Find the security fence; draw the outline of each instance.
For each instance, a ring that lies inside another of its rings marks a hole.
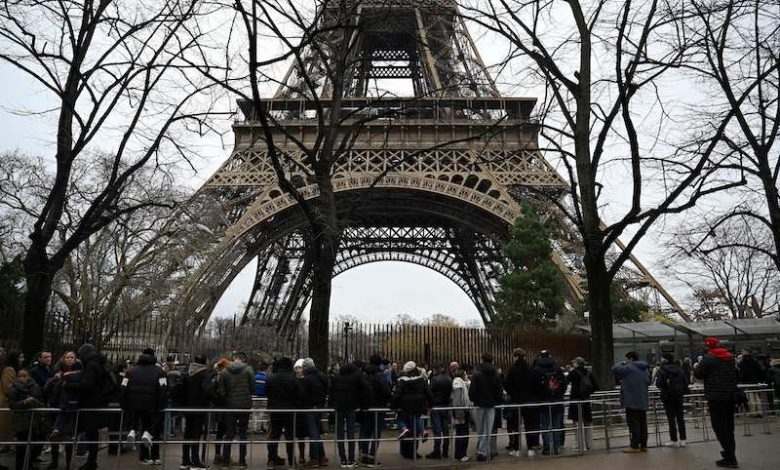
[[[65,418],[59,409],[41,408],[13,411],[0,407],[0,419],[9,413],[28,413],[29,427],[17,430],[17,441],[0,441],[0,446],[14,445],[22,468],[38,457],[43,446],[51,446],[53,454],[92,445],[108,448],[110,456],[100,452],[100,465],[104,468],[134,468],[135,456],[122,453],[138,445],[148,458],[145,464],[156,464],[166,468],[184,467],[182,460],[183,450],[205,462],[212,462],[216,452],[224,457],[226,448],[232,449],[232,455],[255,467],[267,465],[271,468],[298,467],[315,457],[315,464],[305,464],[309,469],[327,461],[326,455],[333,457],[344,455],[348,466],[352,460],[371,468],[383,462],[383,468],[450,467],[460,465],[473,459],[474,444],[482,440],[485,448],[489,448],[486,459],[506,459],[506,453],[499,453],[500,446],[508,440],[517,439],[519,444],[510,455],[520,460],[533,458],[549,442],[549,457],[582,455],[586,452],[609,452],[626,447],[628,432],[617,391],[595,393],[591,400],[574,400],[497,406],[495,417],[499,419],[521,416],[522,425],[512,432],[499,425],[485,432],[475,431],[472,426],[452,420],[459,410],[473,415],[480,411],[474,408],[437,407],[421,419],[407,420],[408,436],[400,440],[392,427],[400,417],[394,410],[382,409],[342,412],[332,409],[264,409],[262,400],[258,400],[254,409],[169,408],[162,411],[156,419],[174,423],[174,417],[183,417],[185,434],[169,434],[160,420],[151,425],[154,434],[149,442],[143,443],[144,436],[136,435],[136,445],[127,442],[128,431],[137,427],[139,416],[129,416],[117,407],[74,410]],[[766,386],[743,387],[749,398],[749,406],[737,411],[735,432],[748,436],[757,433],[773,433],[780,401]],[[685,396],[685,419],[688,445],[713,440],[715,435],[710,428],[706,401],[700,389]],[[662,447],[668,427],[658,391],[652,388],[648,413],[648,447]],[[52,422],[62,426],[64,420],[70,421],[71,429],[103,428],[95,441],[78,432],[46,437]],[[428,439],[439,449],[448,448],[439,459],[423,459],[419,453]],[[428,431],[436,413],[447,417],[443,432],[431,435]],[[557,420],[554,414],[563,412],[566,407],[574,409],[575,421]],[[535,415],[542,425],[528,429],[526,418]],[[565,441],[574,438],[577,445],[575,450],[565,450]],[[584,419],[585,406],[592,408],[592,422]],[[317,444],[322,444],[320,459],[310,452]],[[389,446],[399,446],[406,459],[399,458],[395,449],[388,451]],[[238,417],[239,428],[223,425]],[[317,427],[311,434],[299,432],[313,424]],[[283,439],[278,436],[281,425],[288,429]],[[279,451],[279,445],[284,445],[286,460]],[[260,428],[274,428],[278,431],[266,433]],[[583,445],[592,434],[592,445]],[[268,463],[276,455],[276,462]]]

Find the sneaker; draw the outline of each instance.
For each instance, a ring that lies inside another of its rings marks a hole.
[[[482,454],[478,454],[476,460],[479,462],[485,462],[488,460],[487,456],[486,456]]]
[[[464,463],[470,461],[470,457],[469,456],[465,456],[461,458],[460,457],[459,461]]]
[[[136,434],[135,430],[131,430],[127,435],[127,442],[130,444],[134,444],[136,439]]]
[[[683,448],[687,446],[687,444],[685,440],[679,440],[681,441],[677,441],[679,442],[679,446]]]
[[[160,459],[154,459],[153,462],[154,465],[157,466],[163,465],[162,464],[162,460]]]
[[[515,457],[520,457],[520,451],[518,450],[510,450],[509,453],[510,456]]]
[[[138,462],[142,465],[149,466],[154,465],[154,460],[150,459],[144,459],[146,460],[141,460]]]
[[[536,456],[536,452],[532,449],[529,449],[527,452],[527,457],[532,458]]]
[[[348,468],[348,462],[346,460],[342,460],[340,466],[340,468]]]
[[[404,427],[399,434],[397,438],[399,440],[407,437],[411,432],[410,428]]]
[[[179,467],[180,469],[181,470],[189,470],[194,467],[192,467],[190,464],[181,463]]]
[[[675,448],[680,447],[680,443],[677,441],[670,441],[672,442],[667,442],[663,444],[666,447],[673,447]]]
[[[190,466],[190,470],[207,470],[207,466],[203,464],[199,463],[195,463],[197,464],[193,464]]]
[[[144,431],[141,438],[143,444],[149,447],[152,445],[152,436],[148,431]]]

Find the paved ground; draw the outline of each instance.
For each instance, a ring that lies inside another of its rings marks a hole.
[[[703,438],[715,439],[712,431],[690,422],[688,427],[690,444],[685,449],[672,449],[658,446],[666,437],[665,429],[650,429],[650,451],[645,454],[623,454],[622,449],[627,442],[624,432],[615,429],[609,439],[611,450],[606,450],[606,440],[603,432],[597,432],[595,450],[581,455],[572,451],[566,451],[563,456],[553,457],[517,458],[509,456],[504,448],[507,438],[499,437],[500,456],[486,464],[471,462],[467,463],[425,460],[413,461],[401,459],[398,453],[398,445],[389,431],[385,437],[388,441],[380,447],[380,459],[384,469],[405,469],[417,467],[460,467],[464,470],[488,465],[497,470],[508,470],[527,465],[533,466],[534,470],[602,469],[661,470],[684,470],[715,469],[714,461],[719,458],[719,447],[716,441],[708,441]],[[780,423],[776,422],[767,428],[759,420],[748,420],[740,423],[737,432],[737,448],[741,469],[780,469],[778,449],[780,445]],[[106,469],[134,469],[149,468],[138,464],[136,453],[129,453],[119,457],[109,456],[104,449],[100,454],[100,467]],[[250,446],[249,464],[251,469],[264,469],[266,457],[265,444],[255,444]],[[171,444],[165,448],[162,467],[154,468],[177,469],[181,453],[179,444]],[[331,459],[330,469],[338,469],[334,443],[327,443],[326,452]],[[427,454],[432,448],[432,441],[420,445],[420,453]],[[12,455],[0,456],[0,462],[12,467]],[[469,449],[473,456],[476,439],[471,437]],[[566,436],[566,447],[574,444],[573,435]],[[83,459],[77,459],[74,468],[83,463]],[[261,440],[263,435],[253,435],[252,439]],[[237,455],[237,446],[233,446],[234,459]],[[41,463],[39,468],[45,468],[47,464]],[[213,456],[213,445],[208,453]]]

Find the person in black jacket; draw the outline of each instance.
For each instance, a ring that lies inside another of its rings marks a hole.
[[[528,364],[525,351],[517,347],[513,352],[515,362],[509,370],[505,380],[504,387],[508,395],[510,403],[519,405],[537,402],[540,380]],[[525,430],[525,436],[529,457],[533,457],[535,453],[534,449],[539,445],[539,433],[534,431],[539,431],[539,409],[535,407],[522,406],[519,415],[515,409],[510,410],[507,421],[507,428],[510,434],[510,455],[520,457],[520,443],[519,434],[521,417]]]
[[[359,417],[360,427],[360,438],[359,447],[361,455],[360,463],[367,466],[373,466],[377,464],[376,458],[381,430],[384,425],[385,412],[376,412],[366,411],[361,413]],[[391,393],[391,382],[389,370],[382,370],[382,357],[374,353],[369,359],[369,364],[365,367],[364,372],[370,386],[372,401],[369,406],[373,408],[387,408]]]
[[[267,407],[270,417],[270,426],[269,441],[267,445],[268,453],[268,468],[273,469],[277,466],[284,466],[286,461],[278,456],[278,441],[283,433],[286,441],[287,455],[292,456],[293,450],[294,414],[289,412],[274,412],[274,410],[298,409],[305,403],[303,385],[293,372],[293,361],[289,358],[283,357],[276,360],[275,371],[266,381]]]
[[[330,385],[329,404],[335,411],[335,426],[336,436],[338,440],[337,445],[339,456],[342,466],[356,467],[354,432],[356,420],[356,409],[366,410],[371,402],[371,391],[367,380],[358,367],[353,363],[349,363],[340,367],[338,376],[333,377]],[[345,453],[345,441],[348,446]]]
[[[398,378],[398,382],[391,398],[391,407],[398,410],[397,419],[398,426],[401,430],[399,437],[402,457],[407,459],[422,458],[417,453],[417,437],[425,435],[421,417],[432,405],[433,398],[429,386],[415,362],[409,361],[402,367],[402,375]]]
[[[482,356],[482,363],[472,378],[469,390],[469,397],[475,406],[474,419],[478,435],[477,448],[477,461],[486,461],[490,456],[490,436],[495,418],[495,407],[503,402],[502,382],[497,370],[493,364],[493,358],[491,354],[485,352]]]
[[[189,364],[187,374],[182,376],[180,385],[183,389],[183,403],[178,405],[192,408],[208,408],[212,406],[215,389],[218,384],[215,371],[207,365],[207,358],[203,355],[197,355],[193,358],[193,362]],[[201,462],[201,446],[207,420],[207,413],[201,412],[193,412],[184,414],[185,419],[184,440],[189,442],[183,444],[182,466],[187,466],[191,470],[204,470],[208,467]]]
[[[323,442],[316,442],[321,439],[320,426],[320,422],[321,412],[316,410],[325,407],[328,383],[326,377],[316,369],[313,359],[309,358],[305,358],[303,362],[303,376],[301,380],[304,391],[304,407],[310,411],[304,414],[304,422],[310,442],[309,449],[309,461],[306,468],[315,468],[323,466],[327,463],[324,446]]]
[[[564,407],[562,403],[567,386],[566,378],[558,365],[547,350],[542,350],[533,367],[537,376],[541,378],[540,396],[543,402],[558,402],[541,408],[540,422],[542,430],[549,430],[541,434],[544,444],[543,455],[557,454],[563,446],[565,433],[563,429],[563,415]]]
[[[599,389],[594,376],[586,367],[584,358],[578,357],[571,362],[573,367],[569,373],[567,379],[571,384],[570,400],[581,402],[569,405],[569,409],[568,418],[577,424],[577,430],[575,433],[576,443],[577,441],[576,450],[583,452],[592,449],[592,444],[593,440],[592,433],[593,429],[592,424],[592,407],[589,401],[592,393]]]
[[[708,349],[707,355],[703,357],[693,375],[704,382],[705,395],[710,413],[712,427],[722,448],[722,459],[716,462],[717,466],[729,468],[738,468],[735,452],[736,447],[734,433],[735,395],[737,391],[738,373],[735,366],[733,355],[725,349],[721,347],[717,338],[707,338],[705,343]]]
[[[121,383],[120,402],[123,411],[137,419],[138,430],[142,432],[142,445],[139,455],[139,460],[144,464],[160,464],[160,449],[158,440],[162,429],[163,419],[162,411],[167,406],[168,400],[167,378],[165,373],[157,364],[156,358],[147,351],[141,355],[133,368],[127,372]]]
[[[667,419],[669,423],[670,442],[664,445],[672,447],[686,447],[686,431],[684,417],[684,410],[683,406],[684,396],[689,390],[688,383],[685,372],[682,368],[674,359],[673,354],[664,354],[662,358],[662,364],[656,376],[655,384],[659,389],[661,393],[661,397]],[[678,438],[678,427],[679,429],[679,441]]]
[[[440,411],[432,410],[430,416],[431,426],[434,438],[433,451],[425,456],[429,459],[440,459],[448,457],[450,442],[451,411],[447,410]],[[433,407],[448,407],[452,390],[452,378],[449,373],[449,370],[442,365],[439,365],[435,368],[437,372],[430,381],[430,387],[433,400]]]
[[[83,366],[83,370],[80,381],[66,382],[62,385],[64,392],[75,392],[79,398],[79,408],[105,408],[108,403],[103,391],[107,389],[108,373],[106,369],[105,358],[99,354],[94,346],[89,343],[85,343],[77,350],[77,356]],[[86,440],[91,443],[86,444],[88,455],[86,463],[81,466],[78,470],[97,470],[97,458],[99,430],[106,426],[102,412],[86,412],[82,411],[79,416],[79,428],[76,432],[83,432]]]

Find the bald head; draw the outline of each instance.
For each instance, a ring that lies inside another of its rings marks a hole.
[[[454,375],[460,367],[458,362],[457,362],[454,361],[449,364],[450,375]]]

